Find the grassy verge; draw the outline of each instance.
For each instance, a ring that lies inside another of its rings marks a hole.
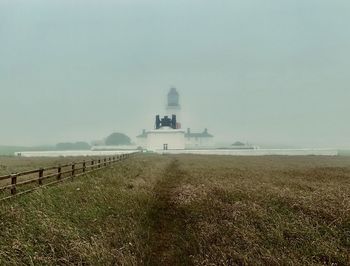
[[[279,264],[346,265],[350,264],[350,157],[268,157],[184,156],[139,155],[131,159],[99,172],[74,179],[56,186],[43,189],[11,201],[0,203],[0,265],[161,265],[209,265],[260,264],[275,265]]]
[[[118,264],[139,264],[142,257],[139,246],[141,242],[139,238],[144,233],[140,231],[144,213],[143,206],[148,205],[149,197],[145,189],[135,189],[140,185],[134,180],[141,173],[144,164],[142,161],[133,163],[126,161],[110,168],[97,173],[77,178],[72,181],[65,182],[58,186],[46,188],[25,196],[1,204],[0,211],[0,239],[2,246],[0,253],[0,265],[8,264],[17,265],[52,265],[83,264],[95,265]]]

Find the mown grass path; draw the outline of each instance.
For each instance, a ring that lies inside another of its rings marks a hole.
[[[174,194],[176,189],[183,183],[186,172],[180,169],[178,160],[174,159],[164,170],[163,177],[159,179],[154,188],[154,196],[155,200],[153,205],[149,212],[149,216],[151,223],[149,243],[149,251],[148,258],[145,259],[147,265],[171,265],[188,264],[189,250],[189,245],[187,240],[186,242],[186,221],[188,217],[185,209],[178,205],[174,200]]]

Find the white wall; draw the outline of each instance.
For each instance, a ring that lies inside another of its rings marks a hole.
[[[41,151],[21,152],[17,152],[16,151],[15,156],[29,157],[65,157],[86,156],[108,156],[126,154],[134,153],[139,151],[134,150],[130,151],[125,150],[121,151],[95,151],[87,150],[85,151]]]
[[[153,151],[159,150],[163,150],[164,146],[164,144],[168,144],[168,149],[171,150],[185,149],[185,132],[181,130],[177,130],[171,129],[165,128],[167,129],[161,128],[163,129],[149,131],[148,133],[147,144],[147,149]]]
[[[330,149],[267,149],[245,150],[227,150],[215,149],[209,150],[192,150],[174,151],[168,150],[170,151],[156,151],[164,154],[189,154],[212,155],[222,155],[245,156],[261,156],[271,155],[294,156],[307,156],[311,155],[324,156],[338,156],[338,150]]]
[[[186,137],[185,140],[186,148],[190,149],[193,148],[210,148],[214,147],[214,141],[212,137],[197,137],[199,138],[193,137],[189,137],[191,138]]]

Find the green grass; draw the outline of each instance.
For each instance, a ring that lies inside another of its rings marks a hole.
[[[276,156],[254,157],[206,156],[165,156],[142,154],[127,160],[110,168],[91,174],[8,201],[0,203],[0,265],[177,265],[249,265],[254,264],[277,265],[348,265],[350,261],[350,157],[282,157]],[[23,164],[23,159],[7,158],[6,163],[14,166]],[[50,159],[38,159],[31,162],[31,166],[42,163],[50,164]]]

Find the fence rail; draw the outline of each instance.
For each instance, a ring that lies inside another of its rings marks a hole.
[[[33,191],[41,187],[51,185],[65,180],[71,178],[102,169],[122,160],[129,158],[133,153],[128,154],[124,154],[101,158],[81,161],[52,167],[42,168],[12,174],[3,176],[0,176],[0,201]],[[32,185],[32,187],[28,187],[28,185]],[[9,194],[5,193],[9,190]]]

